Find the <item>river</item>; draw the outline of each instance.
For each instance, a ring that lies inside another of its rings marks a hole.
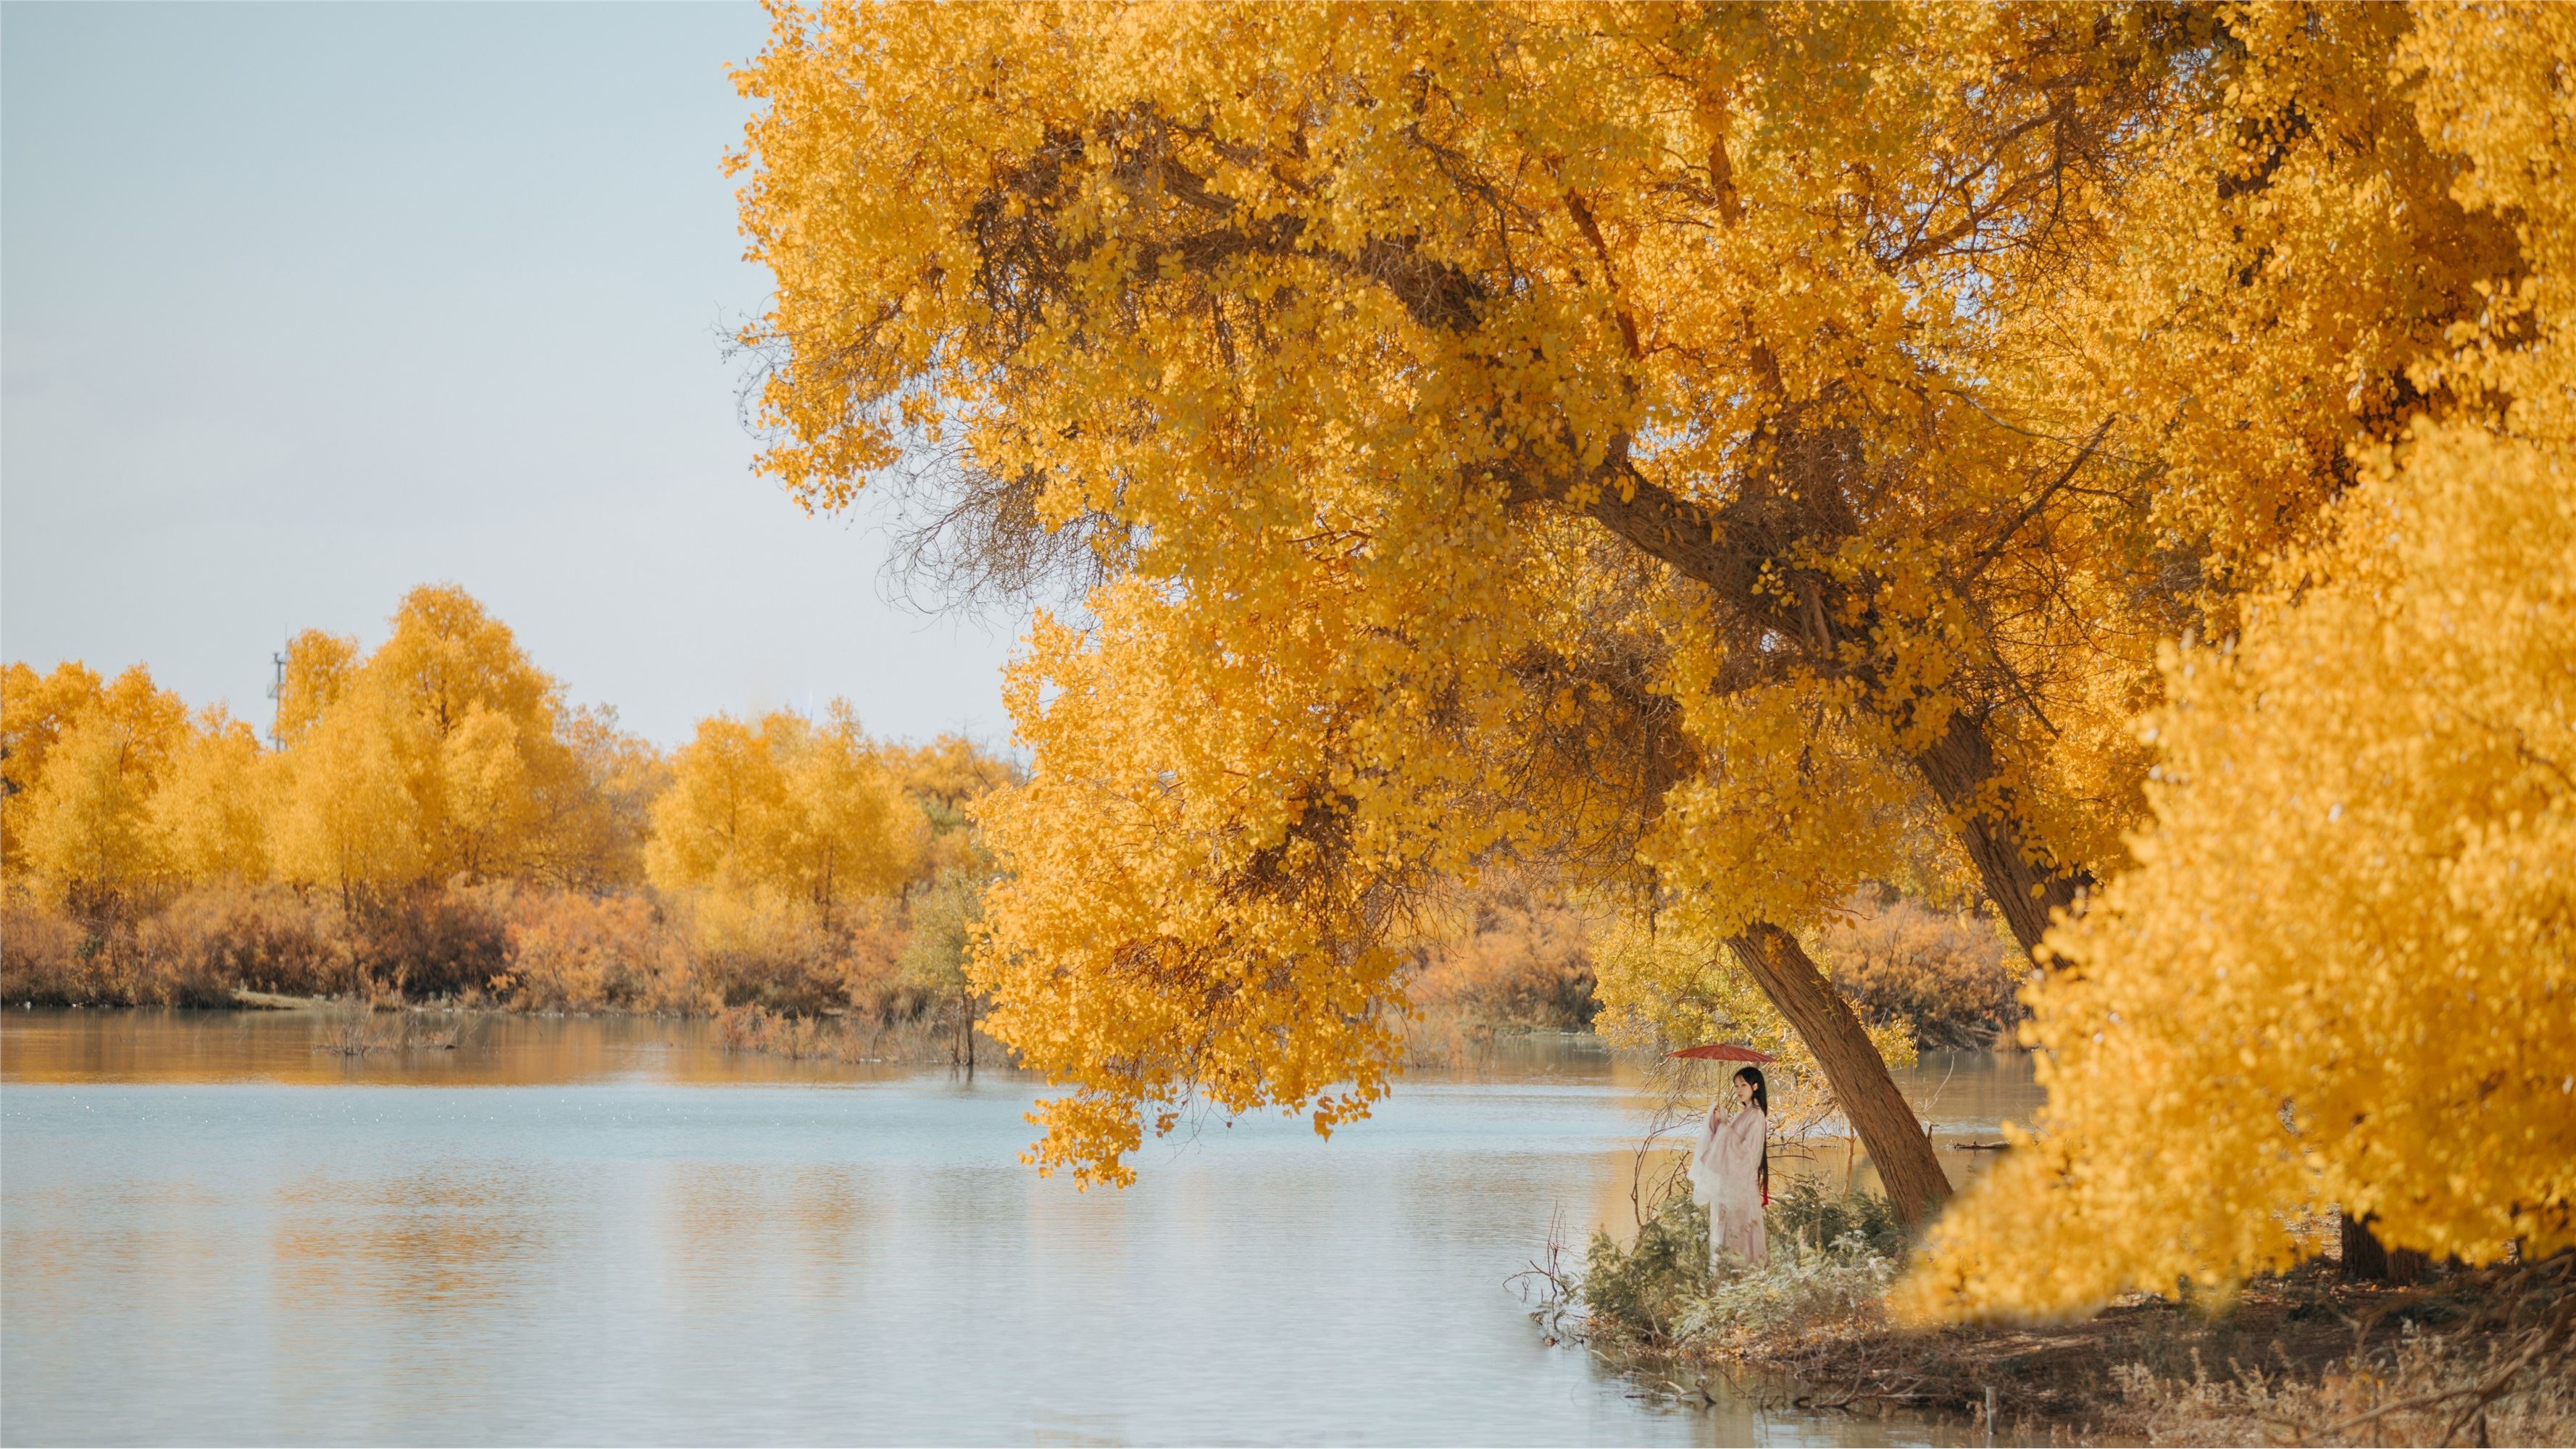
[[[1766,1410],[1749,1397],[1685,1409],[1541,1334],[1506,1279],[1538,1253],[1560,1217],[1577,1245],[1595,1224],[1627,1225],[1634,1144],[1656,1105],[1641,1071],[1582,1038],[1532,1038],[1465,1068],[1409,1073],[1374,1117],[1321,1140],[1297,1120],[1214,1121],[1142,1152],[1133,1189],[1082,1193],[1019,1165],[1037,1083],[1015,1075],[788,1062],[721,1051],[703,1022],[471,1018],[455,1048],[333,1056],[321,1014],[0,1010],[0,1439],[10,1443],[1234,1443],[1917,1444],[1961,1437],[1956,1427]],[[1931,1059],[1904,1083],[1944,1136],[1981,1136],[2036,1103],[2023,1059]]]

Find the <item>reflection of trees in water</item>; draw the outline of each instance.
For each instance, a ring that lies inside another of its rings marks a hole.
[[[526,1294],[531,1286],[527,1266],[550,1255],[562,1206],[524,1179],[496,1167],[459,1164],[379,1178],[317,1172],[278,1190],[278,1222],[271,1235],[277,1296],[298,1304],[352,1302],[409,1311],[494,1306]]]
[[[776,1276],[790,1292],[833,1294],[844,1285],[864,1242],[860,1231],[870,1212],[856,1166],[828,1162],[779,1166],[703,1162],[666,1164],[646,1188],[654,1200],[652,1258],[683,1298],[738,1303],[748,1281]]]

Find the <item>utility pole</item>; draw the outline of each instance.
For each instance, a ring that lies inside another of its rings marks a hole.
[[[283,749],[282,735],[279,726],[282,707],[283,680],[287,657],[284,652],[272,652],[274,675],[266,696],[273,702],[272,725],[268,738],[273,749]]]

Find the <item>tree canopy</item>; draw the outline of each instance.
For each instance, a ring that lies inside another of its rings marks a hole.
[[[779,293],[755,328],[767,469],[818,510],[890,483],[934,521],[924,551],[964,588],[1055,588],[1075,606],[1038,616],[1008,690],[1034,775],[984,808],[1001,868],[976,969],[998,998],[990,1029],[1073,1092],[1044,1108],[1039,1164],[1124,1182],[1126,1153],[1196,1103],[1305,1110],[1327,1131],[1385,1090],[1403,999],[1390,939],[1424,883],[1514,857],[1551,859],[1734,955],[1827,1062],[1873,1054],[1797,941],[1863,881],[1914,871],[1969,884],[2028,950],[2096,884],[2127,869],[2158,746],[2131,726],[2167,700],[2160,648],[2238,634],[2246,607],[2420,425],[2502,426],[2524,372],[2552,246],[2462,146],[2502,134],[2552,190],[2567,87],[2564,37],[2534,40],[2545,100],[2517,120],[2428,81],[2423,19],[2407,8],[2316,6],[1040,6],[970,9],[778,6],[770,46],[739,79],[762,102],[740,154],[742,224]],[[2524,11],[2479,12],[2446,26],[2540,31]],[[1881,1123],[1882,1168],[1913,1136]]]

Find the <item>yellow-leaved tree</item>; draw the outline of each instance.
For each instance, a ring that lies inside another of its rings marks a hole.
[[[1392,1070],[1403,997],[1392,945],[1427,885],[1517,857],[1563,868],[1731,956],[1810,1048],[1907,1212],[1940,1202],[1948,1186],[1873,1044],[1798,941],[1864,881],[1924,872],[1973,880],[2025,949],[2096,879],[2123,866],[2149,753],[2127,724],[2160,697],[2159,640],[2227,630],[2266,560],[2357,478],[2350,456],[2484,385],[2414,365],[2529,268],[2513,225],[2452,195],[2457,169],[2390,72],[2414,21],[2396,7],[1040,6],[959,10],[835,3],[781,8],[755,66],[741,217],[779,296],[757,328],[768,467],[812,507],[835,508],[884,473],[941,519],[934,560],[967,587],[1070,585],[1079,607],[1036,624],[1008,691],[1034,773],[982,814],[1002,868],[977,965],[996,1034],[1073,1093],[1044,1107],[1040,1166],[1124,1182],[1126,1153],[1190,1102],[1310,1111],[1319,1130],[1365,1112]]]
[[[847,703],[836,699],[822,725],[785,711],[765,715],[755,728],[723,714],[703,720],[671,759],[671,785],[652,806],[653,834],[643,859],[653,885],[666,893],[713,892],[747,901],[764,898],[809,909],[828,928],[837,907],[858,898],[892,895],[909,878],[922,846],[922,817],[862,732]]]
[[[12,661],[0,673],[0,877],[13,887],[29,877],[24,838],[29,808],[27,797],[41,778],[48,755],[73,717],[97,697],[102,684],[96,673],[78,662],[65,662],[43,675],[24,663]]]
[[[2232,651],[2182,650],[2168,667],[2174,699],[2151,726],[2164,758],[2138,868],[2111,883],[2082,921],[2051,939],[2072,967],[2032,992],[2048,1108],[2019,1149],[1945,1219],[1906,1300],[1917,1312],[2047,1314],[2090,1310],[2120,1292],[2190,1281],[2222,1292],[2246,1275],[2296,1261],[2290,1214],[2335,1202],[2393,1245],[2486,1263],[2519,1241],[2536,1256],[2576,1243],[2576,455],[2471,430],[2430,429],[2348,505],[2337,544],[2314,559],[2302,586],[2259,605]]]
[[[352,909],[427,878],[427,859],[418,799],[408,784],[416,768],[402,745],[408,722],[371,692],[341,699],[298,735],[285,764],[285,785],[271,816],[271,852],[275,870],[285,881],[331,888]]]
[[[96,674],[73,662],[40,679],[23,665],[12,665],[8,683],[28,692],[9,728],[13,771],[20,751],[28,756],[30,782],[22,800],[13,794],[7,826],[12,835],[11,862],[31,876],[40,891],[79,915],[113,911],[163,878],[167,868],[147,812],[148,801],[190,736],[185,709],[175,694],[157,687],[141,665],[129,669],[102,688]]]
[[[2332,1202],[2392,1246],[2479,1263],[2576,1246],[2576,427],[2576,17],[2544,6],[2427,12],[2396,67],[2433,133],[2460,152],[2459,197],[2513,223],[2531,269],[2416,370],[2458,384],[2478,405],[2364,457],[2363,483],[2331,513],[2329,539],[2286,560],[2230,645],[2176,650],[2164,664],[2170,699],[2143,730],[2162,757],[2136,865],[2049,942],[2066,967],[2030,993],[2048,1103],[2033,1136],[1947,1217],[1901,1299],[1917,1315],[2023,1315],[2083,1312],[2124,1291],[2194,1283],[2220,1292],[2301,1252],[2286,1219]]]
[[[190,882],[222,880],[260,881],[270,874],[266,810],[278,771],[278,758],[263,750],[253,729],[218,705],[200,711],[146,804],[149,822],[161,863],[177,879]]]
[[[359,642],[352,637],[333,635],[317,630],[304,630],[290,641],[283,657],[272,731],[282,746],[290,747],[302,739],[346,690],[359,662]]]
[[[352,904],[406,888],[452,880],[527,879],[596,886],[614,853],[601,786],[614,769],[615,737],[588,745],[593,765],[573,747],[574,721],[558,683],[532,664],[509,629],[460,588],[424,585],[405,596],[386,643],[361,662],[353,642],[309,631],[290,646],[277,730],[287,746],[284,787],[272,823],[274,868],[288,880],[331,886]]]

